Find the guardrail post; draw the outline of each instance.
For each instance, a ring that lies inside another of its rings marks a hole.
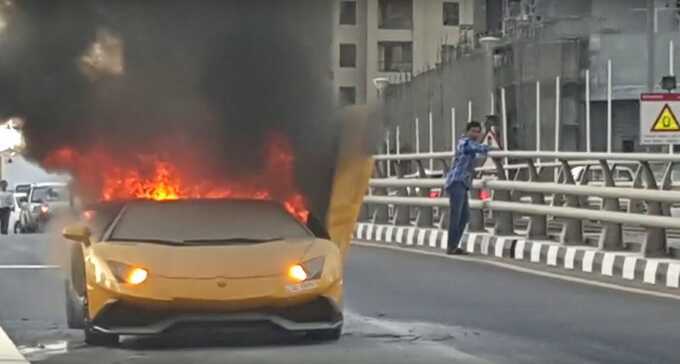
[[[375,205],[371,206],[371,210],[372,216],[370,217],[370,221],[375,224],[383,224],[387,223],[389,218],[388,207],[387,205],[381,205]],[[377,187],[372,189],[371,194],[378,196],[382,196],[387,195],[387,188]],[[381,168],[376,168],[374,173],[376,174],[378,178],[385,178],[387,174],[385,169]],[[376,167],[380,167],[377,164]]]
[[[646,162],[639,162],[633,180],[632,184],[632,188],[641,189],[643,188],[644,169],[643,164]],[[627,211],[629,213],[641,213],[643,210],[643,201],[636,199],[630,199],[628,204]]]
[[[563,229],[560,235],[560,240],[563,244],[570,245],[574,245],[583,244],[584,241],[583,236],[583,230],[582,221],[579,219],[570,219],[562,218],[560,219],[563,223]],[[567,160],[561,159],[560,162],[565,184],[573,185],[577,184],[571,172],[571,167]],[[565,201],[565,206],[568,207],[576,208],[580,207],[580,201],[576,196],[567,194],[564,195]]]
[[[608,222],[601,222],[602,230],[598,243],[598,248],[602,250],[623,250],[624,247],[622,239],[623,236],[621,224]],[[603,173],[604,183],[606,187],[614,187],[614,182],[612,173],[607,160],[600,160],[599,162]],[[620,206],[618,198],[603,198],[602,209],[606,211],[611,211],[620,212]]]
[[[495,227],[495,234],[501,236],[514,234],[513,213],[508,211],[494,211]],[[496,179],[504,181],[508,179],[504,167],[504,158],[492,158],[493,162],[496,168]],[[506,190],[496,190],[494,192],[493,199],[501,201],[511,201],[510,191]],[[481,214],[483,220],[483,211],[479,210]]]
[[[392,220],[392,224],[400,226],[406,226],[410,225],[410,207],[406,205],[399,205],[395,206],[393,219]],[[405,187],[396,189],[397,195],[401,197],[408,196],[408,189]],[[406,172],[399,163],[396,170],[398,178],[403,178]]]
[[[668,162],[664,170],[664,173],[661,181],[661,185],[659,188],[662,190],[672,190],[672,173],[674,166],[674,162]],[[664,216],[669,216],[671,215],[670,211],[671,205],[663,202],[662,207]]]
[[[421,227],[428,227],[428,228],[433,226],[433,207],[419,207],[418,212],[416,218],[416,226]],[[426,171],[422,164],[422,160],[417,161],[419,172],[419,178],[428,178]],[[420,197],[429,197],[429,188],[420,188],[418,195]]]
[[[547,217],[544,215],[529,215],[529,222],[527,230],[527,236],[529,239],[544,240],[548,238]],[[539,174],[534,162],[532,158],[527,161],[527,167],[529,174],[529,181],[540,183]],[[531,199],[533,204],[545,205],[545,199],[543,193],[528,193]]]

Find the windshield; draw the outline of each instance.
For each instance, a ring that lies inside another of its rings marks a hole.
[[[31,202],[35,203],[52,202],[64,202],[69,200],[69,193],[68,189],[64,186],[50,186],[48,187],[35,187],[31,196]]]
[[[114,227],[108,241],[141,241],[201,243],[210,242],[261,242],[281,239],[306,238],[313,236],[308,231],[281,207],[274,203],[258,201],[231,201],[218,200],[208,201],[136,202],[128,205]]]

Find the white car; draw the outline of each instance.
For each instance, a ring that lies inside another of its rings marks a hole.
[[[22,204],[20,216],[20,225],[22,232],[42,232],[48,222],[54,215],[67,211],[70,207],[70,191],[67,183],[59,182],[52,182],[48,183],[38,183],[32,185],[26,203]]]
[[[12,229],[13,233],[16,234],[20,233],[22,231],[20,219],[21,219],[21,207],[23,203],[27,202],[27,194],[20,192],[15,192],[13,195],[13,200],[14,204],[10,215],[8,228]]]

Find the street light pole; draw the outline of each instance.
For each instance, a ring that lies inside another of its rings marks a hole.
[[[647,48],[648,58],[647,81],[648,92],[653,92],[655,87],[655,45],[656,17],[655,0],[646,0],[647,16]]]

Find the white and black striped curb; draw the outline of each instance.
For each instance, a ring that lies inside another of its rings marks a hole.
[[[460,246],[469,253],[526,261],[563,269],[599,275],[671,288],[680,288],[680,261],[673,259],[658,259],[644,258],[634,253],[616,252],[603,252],[593,248],[581,246],[571,247],[552,242],[528,241],[524,238],[515,236],[500,237],[485,233],[465,233]],[[355,239],[415,247],[436,248],[446,251],[448,234],[445,230],[364,223],[358,223],[355,229]]]

